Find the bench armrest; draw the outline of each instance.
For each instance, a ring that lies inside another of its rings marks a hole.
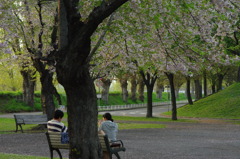
[[[18,124],[25,124],[24,119],[20,118],[18,118],[17,121]]]
[[[115,141],[110,141],[109,143],[111,148],[112,147],[124,147],[124,145],[122,141],[123,140],[117,140]]]

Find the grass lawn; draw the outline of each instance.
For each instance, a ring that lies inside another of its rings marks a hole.
[[[0,158],[3,159],[49,159],[49,157],[45,157],[33,156],[22,155],[14,154],[0,153]],[[55,158],[53,159],[57,159],[59,158]]]
[[[187,105],[177,109],[177,112],[178,116],[185,117],[189,117],[208,118],[212,118],[233,119],[240,119],[240,83],[235,83],[227,88],[207,97],[193,103],[195,104],[191,105]],[[171,112],[167,112],[163,114],[169,115],[172,113]]]
[[[125,129],[135,129],[154,128],[163,128],[165,127],[164,124],[160,124],[156,122],[193,122],[195,121],[184,119],[180,119],[176,121],[172,121],[171,119],[167,118],[160,118],[156,117],[152,118],[138,117],[118,116],[113,116],[114,120],[118,123],[119,127],[120,130]],[[8,118],[0,118],[0,134],[13,133],[15,133],[16,128],[15,121],[14,119]],[[24,131],[27,132],[31,132],[31,129],[35,127],[37,125],[22,125]],[[66,118],[67,120],[67,114],[65,113],[63,121],[63,123],[67,126],[68,124]],[[98,118],[100,120],[102,119],[102,115],[99,115]],[[147,122],[151,122],[152,123],[147,123]],[[21,133],[21,131],[17,132],[20,133]],[[37,130],[32,130],[35,131]]]

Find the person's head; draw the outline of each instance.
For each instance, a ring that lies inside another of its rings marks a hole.
[[[63,118],[64,114],[61,110],[56,110],[54,114],[54,119],[59,120],[60,119],[61,120]]]
[[[103,113],[103,117],[105,120],[109,120],[113,122],[113,121],[112,117],[110,113],[105,113],[104,115]]]

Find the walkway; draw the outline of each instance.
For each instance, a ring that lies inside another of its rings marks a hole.
[[[224,124],[181,123],[175,123],[167,124],[167,128],[159,129],[150,129],[120,130],[118,137],[122,139],[128,151],[119,153],[123,159],[239,159],[240,153],[239,149],[240,147],[240,125]],[[44,133],[34,133],[30,134],[26,133],[19,133],[15,134],[0,134],[0,152],[39,156],[43,156],[50,157],[46,138]],[[63,151],[63,156],[68,157],[68,151]],[[53,156],[57,157],[56,152]]]
[[[215,122],[218,120],[213,120],[206,122],[206,120],[202,120],[198,123],[165,122],[155,122],[158,124],[165,124],[167,128],[157,129],[145,129],[123,130],[119,130],[118,138],[123,140],[123,141],[128,151],[119,153],[123,159],[239,159],[240,153],[239,149],[240,147],[240,125],[236,125],[232,124],[227,121]],[[0,134],[0,152],[9,153],[38,156],[44,156],[48,157],[50,156],[45,133],[15,133],[13,134]],[[132,110],[127,110],[111,111],[112,114],[116,113],[120,115],[130,115],[134,116],[138,114],[145,116],[146,109],[134,109]],[[158,110],[154,116],[160,115],[161,108],[164,112],[169,107],[163,106],[153,108]],[[63,149],[63,155],[66,159],[68,156],[68,151]],[[0,115],[0,117],[13,117],[13,114]],[[57,157],[56,152],[53,156]]]

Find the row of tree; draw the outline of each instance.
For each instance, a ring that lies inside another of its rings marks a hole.
[[[147,118],[152,116],[152,94],[155,82],[165,74],[168,78],[171,90],[172,110],[172,119],[177,120],[176,101],[174,79],[178,73],[187,79],[187,92],[189,99],[189,103],[192,103],[190,93],[190,80],[194,79],[197,86],[201,76],[204,80],[204,91],[206,84],[206,77],[212,76],[211,81],[214,89],[218,78],[218,90],[221,89],[221,82],[225,74],[231,67],[239,66],[239,40],[240,36],[239,17],[239,0],[201,0],[197,1],[185,0],[133,0],[125,3],[129,0],[94,0],[90,1],[68,0],[26,0],[4,0],[0,6],[2,11],[0,28],[1,34],[0,48],[3,52],[11,53],[18,63],[23,77],[25,98],[31,98],[32,91],[35,84],[36,71],[39,72],[41,85],[41,95],[43,111],[52,119],[54,108],[53,96],[59,97],[53,82],[55,72],[58,81],[65,89],[67,100],[70,143],[70,151],[69,158],[73,159],[84,158],[99,158],[99,143],[97,137],[97,109],[96,92],[93,80],[100,78],[109,79],[116,77],[120,80],[122,86],[126,85],[127,78],[132,75],[135,79],[139,72],[142,82],[146,85],[148,96]],[[240,71],[238,71],[238,82],[240,78]]]

